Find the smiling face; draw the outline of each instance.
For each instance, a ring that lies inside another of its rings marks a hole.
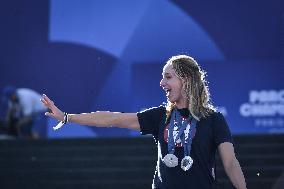
[[[166,96],[168,100],[169,101],[176,104],[177,108],[187,108],[188,106],[186,98],[182,96],[182,80],[178,78],[173,68],[172,64],[169,63],[164,66],[162,75],[163,77],[160,83],[160,85],[166,93]]]
[[[188,108],[191,114],[196,120],[200,120],[201,117],[205,117],[207,115],[211,112],[216,111],[210,100],[210,95],[205,77],[205,73],[200,67],[194,58],[187,55],[177,55],[171,57],[167,62],[163,70],[163,78],[160,83],[161,87],[165,90],[168,101],[166,107],[168,119],[174,108]]]

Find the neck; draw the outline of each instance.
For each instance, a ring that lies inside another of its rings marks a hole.
[[[188,104],[187,101],[183,100],[175,103],[176,107],[176,108],[180,109],[184,108],[188,108]]]

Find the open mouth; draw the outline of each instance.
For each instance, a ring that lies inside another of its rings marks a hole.
[[[165,88],[164,89],[165,93],[166,91],[166,96],[168,97],[170,93],[171,89]]]

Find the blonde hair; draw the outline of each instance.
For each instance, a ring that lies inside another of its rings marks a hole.
[[[188,108],[191,114],[196,120],[200,120],[200,118],[207,116],[209,113],[216,110],[212,104],[210,99],[210,95],[207,83],[206,79],[205,81],[206,72],[202,70],[196,61],[192,57],[185,55],[179,55],[171,57],[167,62],[166,65],[171,64],[177,77],[181,80],[183,84],[182,89],[182,94],[186,99],[188,103]],[[169,117],[172,111],[175,107],[175,103],[173,103],[168,100],[166,107],[167,113],[167,117]]]

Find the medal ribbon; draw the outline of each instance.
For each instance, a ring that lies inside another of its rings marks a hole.
[[[185,136],[184,132],[182,133],[181,140],[184,147],[184,156],[190,156],[192,142],[193,136],[193,132],[195,131],[197,123],[196,119],[192,119],[191,126],[190,124],[190,129],[188,135],[189,135],[187,139],[187,141],[185,141]]]
[[[168,146],[168,153],[170,154],[174,154],[175,149],[175,144],[178,139],[181,139],[184,147],[185,154],[187,154],[187,152],[190,152],[191,146],[188,148],[187,146],[189,145],[185,145],[185,141],[184,131],[189,123],[190,119],[190,117],[188,118],[182,123],[182,118],[179,112],[175,109],[174,109],[171,115],[171,117],[169,129]],[[175,124],[175,120],[178,125],[178,134],[176,138],[176,140],[174,140],[173,132]],[[192,140],[191,134],[190,132],[190,137],[187,138],[190,140],[190,139]],[[191,145],[191,141],[187,141],[188,144],[190,142]],[[183,135],[184,137],[180,137]]]

